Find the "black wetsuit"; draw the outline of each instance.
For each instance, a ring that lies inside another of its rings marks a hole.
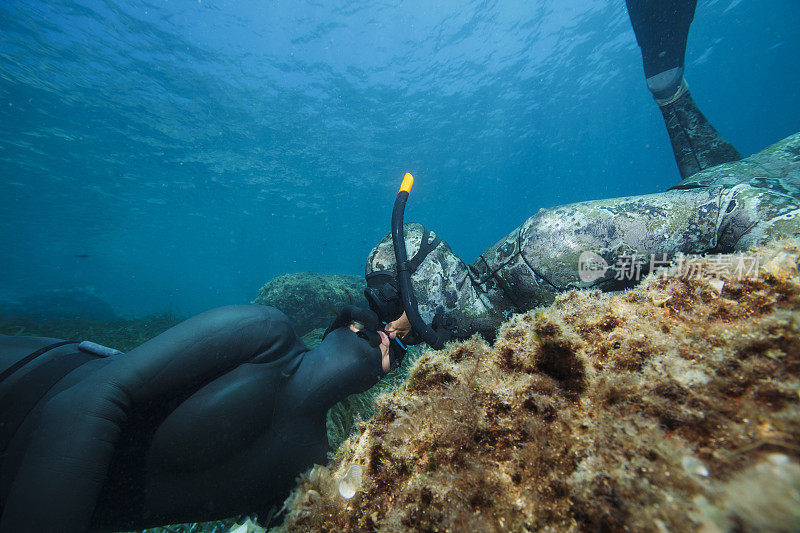
[[[19,369],[0,386],[0,413],[14,402],[6,395],[25,374],[74,356],[84,361],[55,384],[26,415],[3,452],[0,532],[138,529],[160,524],[218,519],[240,514],[263,513],[288,494],[296,476],[315,462],[325,462],[328,449],[325,426],[326,411],[341,398],[372,386],[381,376],[380,351],[372,337],[367,341],[343,326],[329,332],[321,345],[310,350],[298,339],[286,317],[276,309],[262,306],[231,306],[207,311],[174,327],[124,355],[101,358],[77,353],[74,344],[56,348]],[[0,371],[7,367],[11,357],[21,358],[20,342],[29,342],[32,351],[53,339],[27,341],[1,336],[0,345]]]

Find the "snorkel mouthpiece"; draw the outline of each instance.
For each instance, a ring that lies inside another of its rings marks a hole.
[[[395,201],[391,221],[391,231],[396,263],[396,275],[404,310],[413,330],[427,343],[434,349],[439,349],[443,347],[444,341],[419,315],[418,304],[411,281],[412,270],[409,266],[403,224],[405,206],[415,179],[410,173],[406,173],[403,180]]]

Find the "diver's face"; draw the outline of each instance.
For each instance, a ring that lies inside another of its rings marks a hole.
[[[381,360],[382,370],[385,374],[390,368],[390,357],[389,353],[390,339],[389,335],[383,331],[378,331],[378,335],[380,336],[381,340],[381,345],[379,346],[381,355]],[[353,324],[350,324],[349,329],[355,333],[356,333],[360,330]]]
[[[399,318],[386,324],[384,330],[388,335],[390,339],[397,337],[403,339],[411,330],[411,325],[405,312],[404,311]]]

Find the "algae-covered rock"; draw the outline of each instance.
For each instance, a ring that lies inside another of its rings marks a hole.
[[[22,296],[13,301],[0,301],[0,312],[9,315],[28,316],[45,320],[52,319],[81,319],[103,321],[108,321],[120,318],[110,304],[97,295],[92,287],[48,290]]]
[[[375,415],[342,445],[331,464],[307,471],[287,502],[286,530],[565,531],[797,531],[800,505],[800,243],[783,241],[748,255],[681,258],[676,266],[649,277],[637,288],[615,296],[593,291],[563,293],[552,306],[517,315],[504,325],[493,347],[476,338],[420,355],[401,386],[378,397]],[[338,486],[355,464],[361,468],[360,490],[349,499],[342,498]]]
[[[112,320],[94,320],[77,317],[63,317],[47,319],[26,314],[7,314],[0,309],[0,334],[12,336],[41,336],[76,341],[88,340],[123,351],[128,351],[142,344],[180,322],[182,318],[168,312],[135,318],[119,318]]]
[[[309,348],[314,348],[322,342],[325,329],[321,328],[316,328],[304,334],[301,339],[305,345]]]
[[[334,315],[333,310],[337,310],[346,305],[351,304],[367,308],[367,303],[363,295],[365,283],[362,277],[348,275],[328,275],[305,272],[284,275],[274,278],[263,286],[253,303],[273,306],[285,313],[292,321],[298,334],[302,335],[316,328],[326,328],[330,323]]]

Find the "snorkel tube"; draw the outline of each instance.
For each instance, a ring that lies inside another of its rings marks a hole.
[[[413,330],[417,335],[434,349],[439,349],[443,347],[444,339],[426,323],[419,314],[417,299],[411,283],[411,273],[408,260],[403,225],[405,206],[415,179],[410,173],[406,173],[403,179],[394,204],[391,221],[391,231],[396,263],[396,276],[404,310]]]

